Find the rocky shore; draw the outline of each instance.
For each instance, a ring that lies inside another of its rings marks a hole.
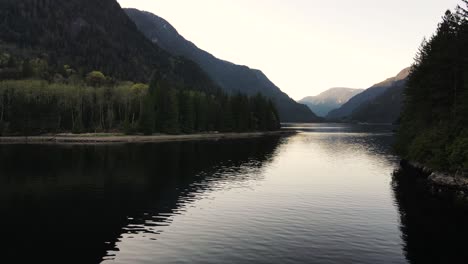
[[[468,199],[468,176],[466,171],[460,171],[454,174],[451,174],[443,172],[438,172],[431,169],[419,163],[402,160],[400,164],[403,169],[410,170],[412,175],[416,175],[417,177],[424,178],[431,188],[433,192],[440,193],[444,192],[448,192],[456,194],[460,198]]]

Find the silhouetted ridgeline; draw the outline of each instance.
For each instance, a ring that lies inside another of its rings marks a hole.
[[[389,78],[375,85],[351,98],[351,99],[339,108],[329,112],[326,118],[333,121],[355,122],[380,123],[393,123],[397,121],[402,110],[403,98],[403,92],[406,80],[410,71],[410,68],[405,68],[394,77]]]
[[[200,49],[182,36],[165,20],[151,13],[134,9],[125,9],[125,11],[147,38],[165,50],[176,56],[184,56],[196,62],[212,79],[218,85],[229,94],[235,94],[240,92],[245,94],[252,95],[259,93],[273,100],[277,107],[280,117],[283,122],[315,122],[321,120],[305,106],[296,102],[284,93],[259,70],[251,69],[246,66],[237,65],[217,58],[205,51]]]
[[[306,97],[298,102],[306,104],[312,111],[321,117],[325,117],[331,111],[340,107],[344,104],[348,102],[350,99],[364,91],[364,89],[342,88],[332,88],[316,96],[312,96]]]
[[[350,119],[354,121],[370,123],[397,123],[400,117],[403,108],[404,98],[404,91],[406,87],[406,80],[401,80],[396,82],[383,93],[372,100],[363,103],[356,108],[351,115]]]
[[[249,96],[236,93],[227,96],[197,64],[184,58],[171,55],[147,39],[127,16],[115,0],[92,1],[12,0],[1,0],[0,5],[0,80],[0,134],[32,134],[67,131],[80,132],[123,131],[130,133],[142,132],[149,135],[154,132],[173,133],[189,133],[207,131],[235,131],[274,130],[280,128],[278,112],[273,102],[259,94]],[[149,85],[150,75],[154,76]]]
[[[459,8],[454,12],[447,11],[434,36],[422,44],[410,74],[405,92],[406,98],[405,106],[398,135],[397,150],[404,158],[419,163],[432,169],[467,175],[468,165],[468,40],[468,2],[464,0],[464,8]]]

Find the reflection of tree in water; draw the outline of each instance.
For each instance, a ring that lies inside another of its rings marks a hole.
[[[116,243],[123,233],[141,232],[158,233],[158,226],[170,224],[170,215],[177,214],[184,205],[196,199],[202,193],[229,182],[253,181],[261,168],[271,160],[280,142],[280,138],[270,137],[251,140],[230,140],[214,142],[191,142],[135,145],[69,146],[0,146],[0,209],[2,213],[0,221],[2,239],[9,249],[3,257],[16,262],[23,262],[27,260],[69,263],[96,263],[101,261],[108,251],[115,250]]]
[[[450,263],[467,263],[468,257],[468,206],[466,202],[458,201],[449,196],[444,197],[439,195],[437,197],[429,191],[423,180],[413,177],[416,172],[403,169],[394,173],[393,187],[401,218],[401,225],[402,237],[405,243],[404,250],[407,258],[409,262],[414,264],[423,263],[439,263],[443,264]]]

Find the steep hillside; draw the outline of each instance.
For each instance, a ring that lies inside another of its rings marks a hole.
[[[353,112],[350,117],[351,120],[356,121],[370,123],[393,123],[398,122],[402,111],[404,99],[404,92],[406,85],[406,80],[402,80],[397,82],[391,87],[386,90],[383,94],[368,102],[362,104],[357,108]]]
[[[316,96],[306,97],[298,102],[306,105],[316,114],[321,117],[325,117],[330,111],[338,108],[349,101],[351,98],[364,91],[364,89],[340,88],[332,88]]]
[[[159,76],[177,81],[193,88],[216,90],[215,86],[207,75],[194,63],[186,59],[174,57],[150,41],[141,33],[115,0],[72,0],[64,1],[42,0],[1,0],[0,5],[0,50],[13,54],[17,57],[42,57],[48,62],[48,67],[63,68],[63,65],[69,65],[74,69],[83,74],[95,70],[102,70],[105,74],[121,80],[148,81],[153,71],[157,70]]]
[[[133,9],[125,9],[126,13],[135,23],[140,30],[153,42],[172,54],[186,57],[198,63],[203,70],[224,90],[230,93],[235,93],[240,92],[250,95],[254,95],[260,93],[273,99],[277,106],[280,115],[283,122],[311,122],[320,120],[317,116],[310,111],[307,107],[296,102],[283,92],[264,75],[261,71],[238,65],[218,59],[207,52],[199,48],[179,34],[176,29],[163,19],[151,13]]]
[[[386,92],[389,88],[393,86],[398,82],[402,80],[406,79],[410,71],[410,68],[405,68],[399,73],[394,77],[388,79],[373,86],[361,93],[350,99],[348,102],[338,109],[332,111],[327,115],[327,119],[332,120],[340,120],[348,117],[360,106],[376,98]]]

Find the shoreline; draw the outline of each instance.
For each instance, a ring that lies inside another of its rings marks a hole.
[[[416,174],[415,177],[424,179],[431,188],[434,193],[441,193],[446,192],[455,194],[461,198],[468,199],[468,177],[462,175],[456,174],[451,174],[442,172],[438,172],[431,169],[421,164],[405,160],[402,160],[400,163],[401,168],[405,169],[409,169],[411,172]]]
[[[0,137],[0,144],[95,144],[118,143],[154,143],[167,142],[190,141],[216,140],[229,139],[240,139],[264,137],[266,136],[289,135],[296,134],[297,132],[293,130],[280,130],[278,131],[256,132],[234,133],[204,133],[196,134],[176,135],[158,134],[147,136],[141,135],[107,134],[103,133],[95,134],[60,134],[36,136],[22,136]]]

